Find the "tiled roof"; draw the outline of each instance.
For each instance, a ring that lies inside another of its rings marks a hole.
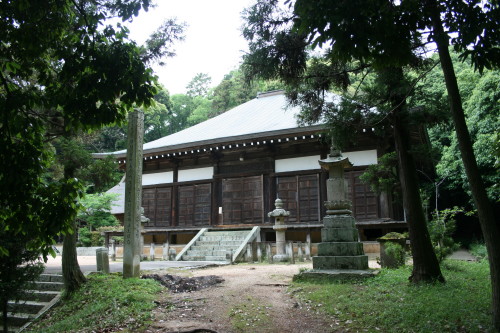
[[[144,154],[158,152],[167,147],[171,149],[187,149],[206,144],[224,143],[233,141],[260,138],[276,134],[300,132],[296,117],[300,111],[300,107],[288,107],[286,98],[282,91],[274,91],[268,93],[260,94],[256,98],[238,106],[220,115],[178,132],[144,144],[143,148]],[[124,157],[127,150],[122,150],[110,153]],[[320,126],[311,126],[306,128],[313,129]],[[104,154],[95,154],[95,156],[111,154],[107,153]]]

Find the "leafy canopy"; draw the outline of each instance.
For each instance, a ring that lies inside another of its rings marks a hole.
[[[118,123],[124,120],[128,111],[136,106],[149,106],[156,91],[156,78],[148,66],[148,62],[168,53],[171,43],[184,27],[172,21],[168,22],[158,31],[175,34],[169,39],[161,34],[152,36],[149,41],[158,43],[153,47],[140,47],[128,39],[128,30],[120,24],[113,25],[105,23],[108,18],[119,17],[124,21],[129,20],[142,9],[147,10],[150,6],[149,0],[120,1],[116,0],[79,1],[65,0],[21,1],[2,1],[0,5],[0,33],[2,37],[0,50],[0,233],[8,232],[14,235],[29,234],[32,239],[25,246],[42,250],[45,255],[49,252],[55,236],[60,232],[68,232],[78,209],[77,199],[84,191],[78,179],[64,178],[47,182],[43,176],[53,162],[53,151],[48,144],[53,138],[70,134],[80,130],[92,130],[108,124]],[[8,249],[0,243],[0,256],[8,253]]]

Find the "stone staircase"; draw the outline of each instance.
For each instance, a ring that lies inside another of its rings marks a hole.
[[[190,261],[229,261],[228,254],[231,254],[234,262],[245,247],[247,243],[252,241],[258,233],[258,229],[254,229],[250,230],[214,231],[203,231],[189,244],[185,248],[182,253],[178,256],[177,260]]]
[[[9,301],[8,306],[9,311],[8,316],[9,332],[19,332],[23,330],[35,319],[43,314],[55,304],[60,298],[61,293],[64,286],[62,278],[62,275],[46,274],[42,274],[34,284],[33,289],[26,292],[23,298],[17,302]],[[0,327],[3,325],[1,317],[0,319]]]

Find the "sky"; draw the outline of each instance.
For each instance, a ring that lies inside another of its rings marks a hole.
[[[252,4],[254,0],[156,0],[157,7],[151,9],[147,12],[143,11],[128,26],[130,30],[130,37],[142,45],[152,32],[166,19],[176,17],[179,22],[186,22],[188,26],[185,31],[185,40],[176,44],[175,48],[177,56],[165,59],[165,65],[161,67],[157,65],[153,67],[161,82],[172,95],[186,92],[185,87],[197,73],[207,73],[212,79],[212,86],[216,86],[223,78],[225,74],[238,67],[241,61],[241,57],[248,48],[241,32],[242,21],[241,12]]]

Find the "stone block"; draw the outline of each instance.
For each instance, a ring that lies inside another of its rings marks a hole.
[[[364,255],[360,255],[358,256],[321,256],[313,257],[313,269],[325,270],[338,269],[345,269],[364,270],[368,269],[368,256]]]
[[[329,228],[356,228],[355,221],[355,219],[351,216],[338,216],[332,215],[330,216],[325,216],[323,220],[324,226],[324,227]]]
[[[318,256],[356,256],[364,254],[363,249],[363,244],[359,242],[329,242],[325,243],[318,243]]]
[[[322,242],[353,242],[358,240],[358,230],[355,228],[321,228],[321,238]]]

